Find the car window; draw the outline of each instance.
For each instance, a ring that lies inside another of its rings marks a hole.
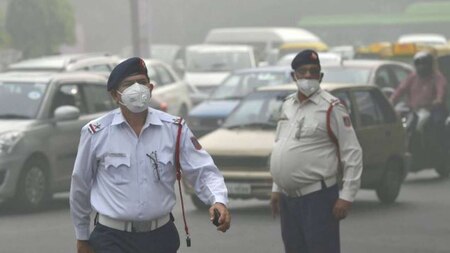
[[[402,67],[398,66],[393,66],[392,68],[394,75],[396,79],[396,83],[395,87],[396,87],[403,81],[407,78],[410,73],[411,72]]]
[[[155,65],[154,67],[156,71],[157,72],[160,79],[160,85],[164,85],[176,82],[172,76],[164,66],[159,65]]]
[[[89,71],[100,72],[107,72],[111,71],[110,66],[106,64],[101,64],[97,65],[94,65],[90,66],[90,67]]]
[[[51,112],[52,117],[55,110],[55,109],[61,106],[68,105],[77,107],[80,111],[80,115],[87,114],[86,104],[83,99],[80,90],[79,86],[76,84],[64,84],[60,86],[59,87],[58,89],[55,93],[52,101]]]
[[[220,99],[233,98],[235,93],[234,90],[239,86],[241,77],[240,75],[231,75],[223,81],[223,83],[218,86],[213,92],[211,95],[210,99],[218,100]]]
[[[392,107],[390,103],[386,98],[381,91],[377,90],[372,90],[371,93],[373,99],[380,111],[383,116],[382,116],[384,124],[385,123],[394,123],[396,120],[396,114]]]
[[[324,73],[323,82],[340,83],[365,84],[368,84],[371,70],[367,68],[357,67],[329,67],[325,66],[321,68],[323,73]]]
[[[266,91],[264,92],[255,92],[246,97],[239,105],[229,116],[224,123],[224,127],[247,126],[253,126],[271,128],[275,129],[281,110],[282,103],[283,103],[285,98],[289,93],[289,91],[275,92]]]
[[[370,126],[382,124],[384,120],[381,110],[373,95],[372,91],[365,90],[367,91],[354,91],[355,98],[355,102],[357,106],[358,111],[361,122],[361,126]]]
[[[355,122],[354,116],[352,103],[349,95],[347,91],[341,91],[343,90],[339,91],[332,92],[333,95],[339,99],[342,104],[346,107],[351,119],[353,125],[356,125]]]
[[[219,99],[236,98],[243,97],[259,88],[259,87],[283,84],[289,81],[289,77],[284,72],[270,71],[263,71],[259,72],[255,72],[234,74],[230,76],[211,94],[211,99]]]
[[[395,84],[394,83],[391,78],[388,67],[384,66],[382,66],[376,71],[375,76],[375,83],[378,87],[383,88],[384,88],[388,87],[393,88]]]
[[[12,82],[2,81],[0,84],[0,119],[8,119],[35,118],[37,115],[40,106],[43,100],[46,91],[47,85],[46,83],[24,82]]]
[[[157,72],[155,70],[154,66],[150,66],[146,69],[148,69],[148,75],[150,79],[150,82],[155,83],[157,84],[155,85],[161,85],[161,81],[159,76]]]
[[[117,107],[116,103],[108,92],[106,92],[104,85],[92,84],[87,84],[83,86],[83,87],[87,108],[89,113],[95,113],[113,110]]]

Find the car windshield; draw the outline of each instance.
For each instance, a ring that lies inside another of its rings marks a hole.
[[[25,82],[0,82],[0,119],[26,119],[35,118],[39,109],[42,100],[44,96],[47,84],[43,83]]]
[[[232,51],[224,52],[226,51],[215,52],[207,51],[209,52],[195,51],[188,51],[186,55],[186,70],[190,72],[227,72],[232,71],[238,69],[248,68],[252,67],[251,58],[249,52],[230,52]]]
[[[276,128],[277,123],[281,110],[281,106],[286,96],[294,91],[262,91],[248,95],[230,115],[226,120],[223,126],[230,129],[235,128],[251,128],[274,129]]]
[[[323,82],[338,83],[366,84],[368,84],[371,70],[367,68],[355,67],[342,67],[323,67],[322,72],[324,73]]]
[[[289,76],[283,72],[267,71],[262,72],[257,72],[234,74],[230,75],[228,78],[224,80],[222,84],[215,89],[210,98],[210,99],[214,100],[231,99],[238,99],[243,97],[257,89],[258,87],[274,85],[282,84],[286,83],[290,81]]]

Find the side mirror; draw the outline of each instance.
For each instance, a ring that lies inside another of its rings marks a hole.
[[[61,106],[57,108],[56,109],[54,112],[54,118],[58,121],[65,121],[74,120],[78,119],[80,115],[80,111],[77,107],[68,105],[64,105],[66,106]]]

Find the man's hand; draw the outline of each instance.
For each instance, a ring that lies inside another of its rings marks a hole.
[[[273,218],[275,219],[279,213],[279,209],[280,209],[279,205],[280,205],[279,201],[280,197],[280,193],[278,192],[272,192],[271,197],[270,203],[271,207],[272,213]]]
[[[224,204],[220,203],[216,203],[212,205],[209,210],[210,218],[211,222],[214,218],[214,209],[216,209],[218,210],[220,214],[219,219],[219,225],[217,228],[217,230],[224,232],[226,232],[230,227],[231,217],[229,212],[227,208]]]
[[[353,203],[342,199],[338,199],[335,204],[333,209],[333,213],[334,217],[338,220],[344,219],[347,216],[352,204]]]
[[[87,240],[77,240],[77,253],[94,253],[93,249],[92,249]]]

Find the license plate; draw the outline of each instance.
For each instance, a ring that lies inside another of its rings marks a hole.
[[[251,194],[251,188],[250,184],[240,183],[226,183],[226,184],[228,191],[229,194],[243,194],[247,195]]]

